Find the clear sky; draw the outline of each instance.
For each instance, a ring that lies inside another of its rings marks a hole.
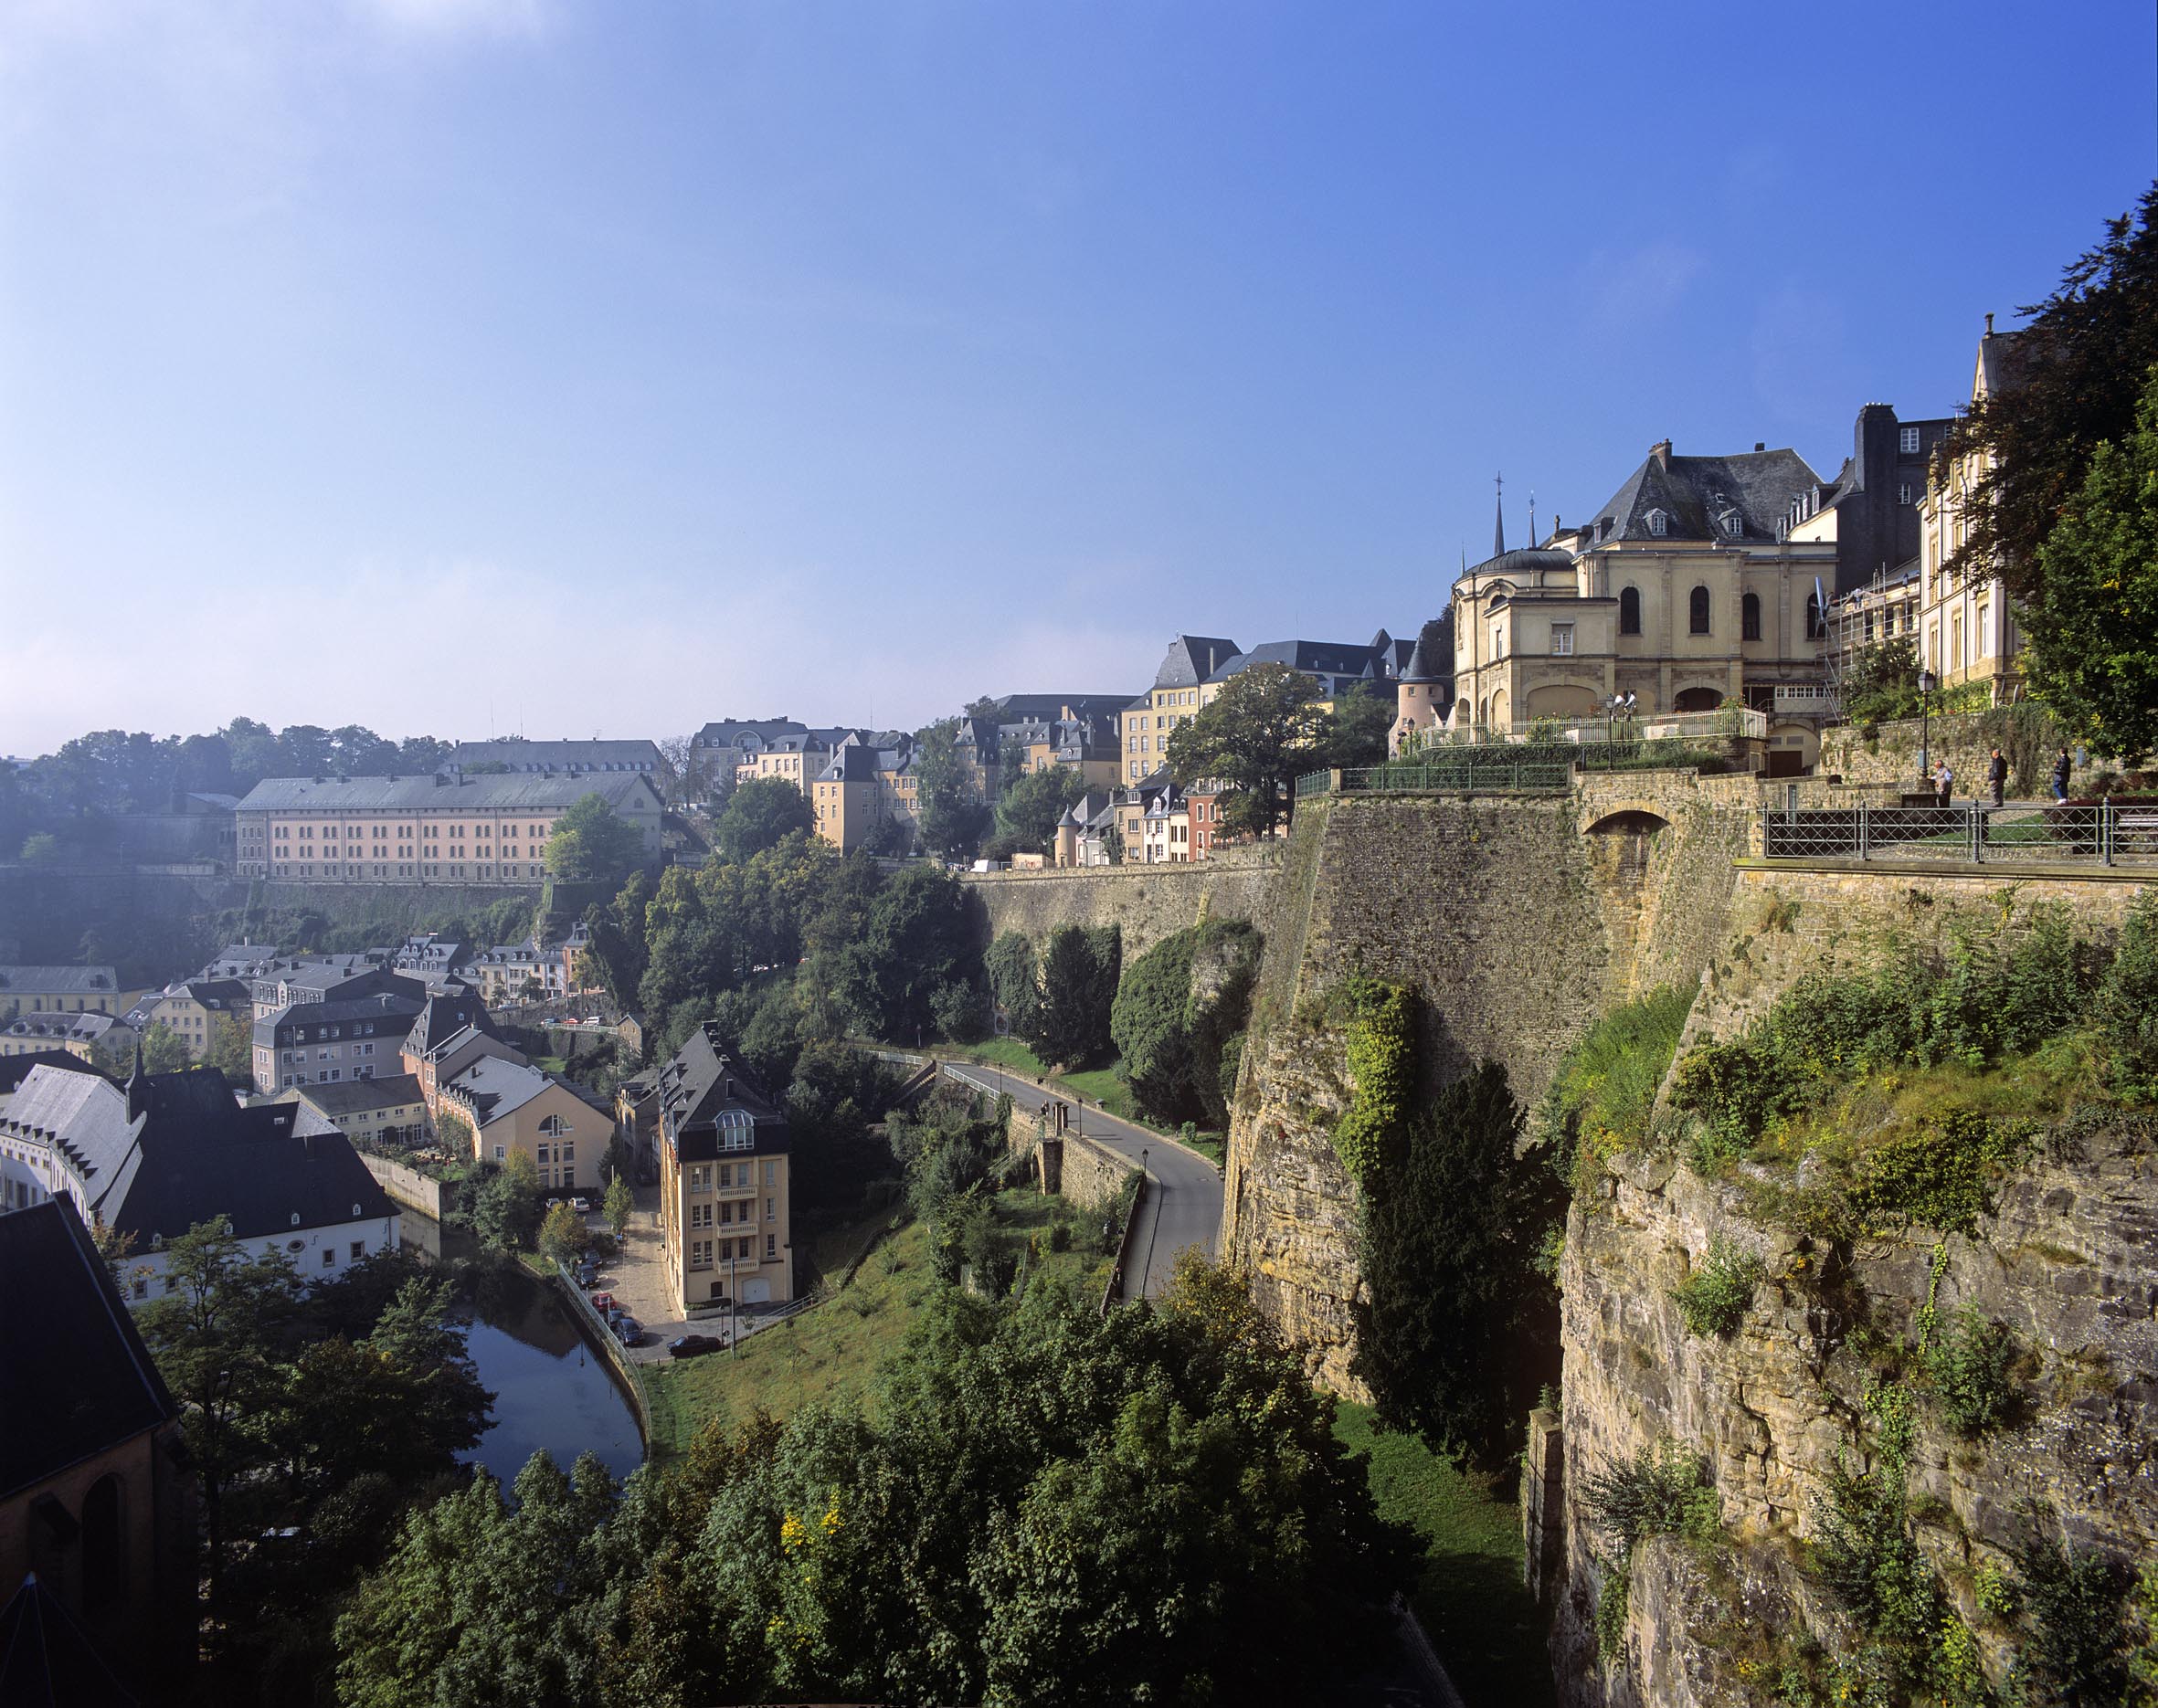
[[[1497,470],[1518,543],[1531,488],[1541,516],[1587,513],[1663,436],[1687,453],[1789,444],[1833,477],[1864,401],[1939,415],[1964,399],[1982,314],[2036,300],[2158,169],[2150,0],[2030,5],[1454,5],[1254,0],[0,0],[0,753],[37,754],[87,728],[209,729],[234,715],[455,737],[672,734],[725,715],[913,726],[983,691],[1138,691],[1173,632],[1358,640],[1436,614],[1460,559],[1487,552]]]

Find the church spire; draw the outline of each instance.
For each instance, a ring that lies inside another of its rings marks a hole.
[[[1496,477],[1497,499],[1497,510],[1495,530],[1494,557],[1503,555],[1505,552],[1503,515],[1503,474]]]

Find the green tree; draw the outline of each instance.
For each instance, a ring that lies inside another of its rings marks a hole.
[[[1997,571],[2019,605],[2045,604],[2041,549],[2082,486],[2089,465],[2101,441],[2124,446],[2134,433],[2146,378],[2158,359],[2158,185],[2143,194],[2134,212],[2108,221],[2104,239],[2065,269],[2060,287],[2042,302],[2021,311],[2029,317],[2010,354],[2008,382],[1974,405],[1950,440],[1951,454],[1985,453],[1986,462],[1972,495],[1965,542],[1943,567],[1981,580]]]
[[[1842,711],[1846,720],[1866,729],[1876,728],[1881,722],[1918,714],[1920,710],[1920,665],[1914,640],[1907,635],[1883,639],[1865,648],[1854,662],[1842,686]]]
[[[284,1380],[280,1363],[297,1312],[301,1282],[280,1253],[249,1253],[232,1234],[229,1222],[221,1218],[195,1225],[164,1246],[168,1290],[141,1309],[136,1321],[169,1389],[181,1405],[183,1429],[200,1490],[207,1554],[207,1577],[213,1613],[220,1612],[231,1540],[227,1520],[228,1496],[272,1457],[266,1427],[282,1396]]]
[[[1111,1012],[1121,973],[1121,934],[1117,925],[1092,928],[1063,926],[1052,933],[1045,945],[1033,1041],[1045,1060],[1077,1069],[1105,1058],[1112,1048]]]
[[[1232,677],[1213,701],[1171,733],[1167,757],[1176,781],[1187,785],[1203,779],[1217,781],[1233,796],[1223,805],[1231,823],[1264,836],[1293,811],[1295,778],[1316,764],[1315,746],[1323,722],[1317,688],[1308,676],[1282,664],[1262,663]]]
[[[609,1181],[603,1201],[603,1212],[619,1245],[626,1240],[628,1228],[634,1211],[634,1195],[625,1174],[618,1172]]]
[[[19,858],[24,864],[37,866],[50,866],[58,863],[61,854],[60,845],[57,838],[48,832],[37,832],[27,837],[21,846]]]
[[[187,1044],[174,1028],[164,1022],[159,1021],[147,1028],[142,1041],[143,1062],[146,1070],[153,1073],[164,1073],[183,1071],[192,1065],[193,1058]]]
[[[2102,755],[2142,754],[2158,746],[2158,364],[2149,369],[2134,431],[2119,441],[2099,441],[2084,477],[2039,550],[2037,584],[2020,613],[2027,641],[2022,665],[2033,693],[2049,708],[2068,732]]]
[[[1111,1033],[1121,1071],[1143,1113],[1168,1125],[1191,1121],[1225,1127],[1229,1085],[1233,1076],[1232,1045],[1245,1024],[1261,943],[1257,932],[1244,922],[1211,921],[1164,938],[1125,969],[1111,1009]]]
[[[470,1120],[460,1111],[445,1102],[439,1105],[436,1120],[436,1135],[441,1146],[452,1155],[469,1161],[478,1161],[476,1134]]]
[[[1031,940],[1022,933],[1012,931],[998,935],[984,956],[984,965],[992,999],[1004,1012],[1010,1032],[1025,1039],[1036,1034],[1041,995],[1034,952]]]
[[[1085,782],[1076,768],[1059,764],[1023,774],[1004,789],[996,807],[996,823],[1000,838],[1009,839],[1014,847],[1047,854],[1053,852],[1057,827],[1069,808],[1087,793]]]
[[[1369,1294],[1355,1304],[1358,1348],[1351,1368],[1373,1391],[1382,1424],[1420,1432],[1437,1450],[1469,1451],[1490,1462],[1503,1457],[1508,1433],[1557,1368],[1556,1298],[1544,1269],[1546,1240],[1562,1216],[1562,1196],[1543,1159],[1516,1154],[1522,1117],[1502,1067],[1487,1060],[1441,1091],[1410,1127],[1403,1154],[1371,1169],[1361,1188],[1359,1262]]]
[[[540,1253],[551,1261],[566,1265],[572,1263],[589,1247],[591,1237],[581,1218],[567,1201],[556,1200],[548,1205],[541,1222],[536,1241]]]
[[[580,988],[603,987],[619,1008],[634,1007],[649,960],[646,935],[646,914],[654,891],[650,874],[640,870],[631,874],[611,902],[588,908],[584,920],[590,933],[589,946],[580,951],[572,973]]]
[[[541,1223],[543,1209],[536,1165],[527,1153],[512,1150],[502,1166],[490,1174],[481,1186],[474,1204],[473,1218],[475,1231],[486,1242],[502,1250],[531,1249]]]
[[[957,743],[958,720],[947,718],[916,733],[916,766],[919,834],[926,849],[946,860],[971,858],[990,821],[989,810],[978,793],[970,773],[959,755]]]
[[[617,815],[598,794],[587,794],[571,804],[555,822],[544,859],[548,874],[556,879],[619,884],[643,859],[643,849],[637,828]]]
[[[784,777],[754,777],[736,787],[714,823],[714,840],[722,859],[739,864],[777,845],[792,833],[814,834],[817,828],[815,813],[802,789]]]
[[[903,870],[876,891],[859,940],[849,943],[830,957],[829,982],[835,1002],[858,1026],[882,1039],[910,1042],[935,1024],[930,1000],[937,988],[963,975],[973,934],[961,886],[946,872],[916,864]]]
[[[1350,768],[1382,764],[1389,756],[1391,736],[1398,708],[1398,698],[1391,682],[1359,683],[1336,696],[1331,714],[1318,727],[1315,764],[1333,768]]]

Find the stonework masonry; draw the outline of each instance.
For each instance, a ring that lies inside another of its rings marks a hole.
[[[974,899],[988,938],[1018,930],[1041,945],[1053,931],[1065,925],[1099,926],[1116,923],[1122,929],[1122,953],[1127,963],[1166,937],[1210,917],[1249,921],[1263,911],[1282,853],[1278,841],[1232,849],[1207,861],[966,875],[962,880]]]

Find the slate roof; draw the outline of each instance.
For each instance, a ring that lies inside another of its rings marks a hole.
[[[12,1096],[35,1068],[41,1066],[97,1077],[103,1077],[94,1066],[66,1049],[52,1049],[0,1057],[0,1097]]]
[[[469,1110],[481,1127],[512,1112],[545,1091],[553,1081],[546,1074],[522,1062],[482,1054],[446,1082],[438,1077],[438,1087]]]
[[[1773,541],[1794,497],[1822,483],[1819,476],[1796,452],[1787,448],[1719,456],[1678,456],[1659,446],[1633,472],[1611,499],[1592,511],[1588,536],[1594,542],[1597,529],[1609,518],[1602,541]],[[1665,534],[1654,534],[1647,517],[1652,510],[1662,510],[1667,518]],[[1740,529],[1734,534],[1726,522],[1736,516]]]
[[[1130,703],[1127,694],[1014,694],[994,697],[991,701],[1001,719],[1010,722],[1056,722],[1067,709],[1078,718],[1112,716]]]
[[[48,1591],[34,1571],[25,1578],[0,1614],[0,1702],[26,1708],[139,1708],[140,1699],[121,1684],[90,1639],[59,1597]]]
[[[377,1109],[419,1103],[424,1096],[417,1075],[401,1074],[383,1077],[314,1084],[299,1088],[300,1099],[313,1105],[325,1117],[346,1115]]]
[[[1403,683],[1428,684],[1442,680],[1432,669],[1424,650],[1420,635],[1412,648],[1407,663],[1402,669],[1399,680]]]
[[[875,748],[858,744],[847,744],[835,750],[830,764],[816,777],[818,781],[841,782],[870,782],[874,780],[882,756]]]
[[[682,1147],[686,1135],[715,1129],[722,1110],[740,1110],[751,1115],[756,1153],[772,1154],[787,1149],[788,1126],[785,1118],[742,1067],[725,1054],[717,1027],[710,1023],[692,1032],[681,1049],[661,1070],[657,1088],[670,1141]]]
[[[1304,672],[1334,676],[1375,676],[1383,674],[1381,651],[1369,644],[1290,640],[1262,644],[1230,659],[1216,671],[1214,680],[1228,679],[1261,663],[1281,663]]]
[[[376,1035],[397,1041],[408,1034],[413,1021],[425,1007],[425,999],[395,993],[382,993],[346,999],[290,1004],[268,1017],[252,1023],[252,1042],[272,1048],[280,1035],[297,1026],[313,1026],[372,1020],[383,1023]]]
[[[405,1052],[422,1058],[437,1046],[468,1028],[492,1039],[499,1036],[492,1019],[478,993],[461,983],[454,983],[429,994],[409,1029],[403,1045]]]
[[[1243,650],[1233,640],[1214,637],[1179,635],[1173,638],[1154,680],[1154,688],[1193,687],[1210,680],[1226,663]]]
[[[453,772],[483,764],[504,764],[517,771],[544,770],[658,771],[661,758],[656,744],[648,739],[554,740],[502,740],[458,743],[439,768]]]
[[[524,1055],[498,1039],[469,1027],[431,1046],[425,1055],[434,1064],[438,1087],[447,1083],[474,1062],[488,1057],[524,1064]]]
[[[74,1012],[44,1011],[23,1014],[6,1027],[6,1035],[13,1038],[49,1039],[93,1043],[102,1040],[116,1028],[127,1029],[124,1018],[99,1012]]]
[[[0,965],[0,998],[12,991],[25,994],[83,996],[111,995],[118,989],[115,969],[110,965]]]
[[[570,775],[525,773],[463,776],[459,782],[439,782],[435,775],[316,780],[305,777],[265,778],[240,802],[238,811],[314,810],[389,811],[454,808],[472,812],[515,812],[565,808],[587,795],[597,795],[618,812],[627,807],[651,808],[658,804],[652,777],[643,773],[600,773]]]
[[[788,718],[761,720],[725,720],[707,722],[694,739],[694,746],[705,749],[724,747],[754,751],[779,736],[807,734],[807,726]]]
[[[70,1466],[173,1419],[176,1410],[111,1275],[70,1200],[58,1197],[0,1218],[0,1296],[34,1306],[0,1312],[0,1366],[8,1379],[0,1385],[0,1500],[52,1477]]]

